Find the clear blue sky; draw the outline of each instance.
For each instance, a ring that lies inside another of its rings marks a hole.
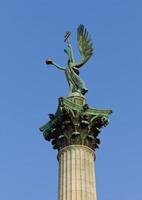
[[[48,121],[48,113],[55,112],[57,105],[57,101],[58,97],[67,95],[68,91],[68,87],[64,75],[59,71],[46,66],[43,61],[49,56],[53,58],[56,62],[62,65],[66,64],[67,58],[63,51],[65,45],[63,41],[63,37],[66,30],[70,30],[73,34],[72,39],[72,43],[78,57],[76,42],[76,27],[81,23],[85,25],[91,34],[95,50],[94,55],[88,63],[81,70],[81,75],[85,80],[89,90],[87,97],[89,105],[99,108],[112,108],[114,112],[110,119],[110,125],[106,128],[104,128],[100,136],[102,142],[100,149],[96,151],[97,158],[95,163],[96,167],[97,187],[98,200],[142,200],[141,180],[142,178],[142,150],[141,146],[142,140],[141,124],[142,100],[141,88],[142,84],[142,8],[142,0],[78,0],[67,1],[63,0],[59,1],[52,0],[1,0],[0,5],[0,98],[0,199],[3,200],[57,200],[58,168],[58,163],[56,159],[57,153],[50,144],[45,141],[38,129],[42,125]]]

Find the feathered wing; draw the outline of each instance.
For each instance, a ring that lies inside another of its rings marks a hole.
[[[80,68],[78,67],[80,67],[87,62],[90,57],[92,56],[93,52],[93,44],[91,40],[87,30],[84,26],[84,25],[81,24],[77,29],[77,37],[78,45],[81,56],[81,60],[78,62],[77,63],[76,67]]]

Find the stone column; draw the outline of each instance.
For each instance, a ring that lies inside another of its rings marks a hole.
[[[50,121],[40,128],[43,133],[44,138],[48,141],[51,141],[53,148],[58,150],[59,170],[59,196],[58,200],[96,200],[96,189],[94,169],[94,161],[95,157],[94,153],[96,148],[98,148],[100,143],[99,134],[102,128],[108,124],[108,117],[110,113],[111,115],[111,110],[91,108],[88,105],[84,97],[80,95],[75,94],[68,97],[63,97],[59,98],[59,103],[58,108],[55,114],[49,114]]]
[[[94,161],[95,157],[94,152],[93,150],[86,146],[80,145],[71,145],[66,147],[65,147],[59,151],[58,155],[59,167],[59,200],[96,200],[96,187],[94,169]]]

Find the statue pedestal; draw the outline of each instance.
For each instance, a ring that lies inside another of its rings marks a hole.
[[[102,127],[107,125],[108,123],[108,116],[113,111],[109,110],[91,108],[86,104],[86,100],[81,96],[71,96],[67,97],[60,97],[59,99],[59,103],[58,108],[55,114],[49,114],[50,120],[50,121],[40,128],[40,132],[41,130],[45,139],[52,142],[53,148],[56,149],[60,150],[65,147],[71,145],[83,145],[87,146],[93,150],[94,150],[99,147],[97,146],[100,144],[100,140],[98,138],[98,134],[99,134]]]
[[[86,99],[85,98],[82,94],[75,92],[77,93],[72,93],[70,96],[66,97],[69,101],[71,101],[76,104],[84,106],[86,103]]]

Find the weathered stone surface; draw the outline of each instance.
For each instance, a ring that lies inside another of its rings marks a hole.
[[[59,200],[96,200],[96,186],[94,170],[94,162],[95,156],[93,150],[87,147],[80,145],[72,145],[66,147],[59,151],[58,155],[59,165]]]

